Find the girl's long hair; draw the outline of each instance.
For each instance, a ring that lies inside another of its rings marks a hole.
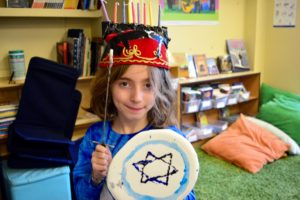
[[[176,104],[175,106],[176,95],[174,90],[172,87],[170,75],[166,69],[154,67],[148,67],[150,74],[150,81],[154,89],[154,94],[156,95],[154,107],[148,112],[148,120],[151,125],[158,128],[162,128],[168,126],[177,124],[176,115]],[[102,119],[104,118],[106,89],[107,84],[108,68],[100,68],[97,72],[96,76],[92,84],[91,91],[91,95],[90,106],[87,110],[95,114]],[[110,86],[123,75],[129,66],[127,64],[122,66],[112,67],[111,72],[110,82]],[[108,113],[107,118],[108,121],[113,121],[117,114],[117,110],[112,100],[111,92],[111,88],[109,88],[107,109]]]

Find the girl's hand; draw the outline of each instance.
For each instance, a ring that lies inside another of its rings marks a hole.
[[[107,175],[109,166],[111,162],[112,158],[111,152],[110,152],[109,148],[102,145],[98,144],[95,149],[95,150],[92,154],[91,162],[92,164],[92,180],[95,184],[99,184]]]

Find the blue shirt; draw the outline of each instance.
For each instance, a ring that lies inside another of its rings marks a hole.
[[[91,161],[91,157],[96,145],[93,141],[96,141],[101,143],[103,142],[108,145],[112,154],[113,158],[121,148],[133,137],[137,134],[142,131],[153,129],[151,126],[147,126],[142,130],[138,132],[130,134],[120,134],[114,131],[111,126],[111,123],[107,122],[106,125],[106,132],[107,133],[103,134],[103,122],[99,122],[92,125],[87,131],[80,145],[78,155],[78,160],[74,168],[73,173],[74,185],[76,196],[78,200],[98,200],[104,184],[104,181],[97,185],[93,184],[91,178],[92,168]],[[195,196],[192,190],[189,195],[184,200],[194,200]],[[174,126],[167,127],[182,135],[184,135]]]

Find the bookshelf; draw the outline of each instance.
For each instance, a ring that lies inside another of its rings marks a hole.
[[[243,113],[252,116],[256,115],[258,111],[259,103],[260,78],[260,72],[248,71],[246,72],[213,75],[197,78],[179,80],[177,94],[177,117],[180,128],[183,123],[192,124],[196,122],[196,118],[195,113],[183,113],[182,110],[183,110],[181,101],[182,97],[181,91],[182,87],[186,87],[197,86],[206,84],[219,83],[227,83],[231,84],[235,82],[242,82],[247,90],[250,91],[250,98],[246,101],[242,102],[232,105],[227,106],[229,109],[231,114]],[[213,108],[202,112],[204,112],[208,119],[208,121],[214,121],[218,119],[219,115],[219,109]]]
[[[21,8],[8,8],[0,7],[0,28],[1,26],[0,41],[1,45],[0,50],[2,53],[0,61],[0,78],[4,78],[9,76],[8,51],[20,49],[24,51],[25,59],[25,66],[27,66],[31,57],[36,56],[44,57],[52,60],[56,60],[56,43],[67,38],[67,30],[71,28],[79,28],[84,29],[84,33],[91,38],[101,36],[101,23],[102,17],[101,10],[96,10],[92,11],[84,10],[54,9],[43,9]]]
[[[80,28],[84,30],[85,35],[91,38],[101,36],[101,32],[102,10],[96,10],[92,11],[86,10],[56,9],[9,8],[4,8],[4,1],[0,0],[0,25],[1,29],[0,34],[0,50],[1,54],[0,61],[0,103],[16,102],[20,99],[23,82],[19,82],[15,84],[8,84],[8,79],[10,75],[10,72],[8,60],[8,52],[11,50],[15,50],[20,49],[24,51],[25,57],[25,66],[27,67],[31,57],[37,56],[56,61],[56,42],[66,39],[68,29],[73,28]],[[77,83],[76,87],[82,94],[82,99],[72,139],[74,140],[82,136],[89,125],[99,120],[97,117],[89,115],[83,108],[87,107],[90,99],[89,89],[93,76],[87,77],[80,77]],[[7,138],[2,138],[0,141],[0,157],[8,155],[6,144]]]

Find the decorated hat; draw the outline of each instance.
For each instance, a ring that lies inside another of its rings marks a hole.
[[[167,50],[170,39],[168,36],[167,28],[162,26],[152,26],[143,24],[135,23],[118,23],[107,20],[107,21],[102,22],[102,36],[105,42],[105,47],[99,65],[101,67],[108,67],[110,63],[109,54],[110,50],[113,49],[113,62],[112,66],[127,65],[138,64],[151,66],[169,69],[167,54]]]

